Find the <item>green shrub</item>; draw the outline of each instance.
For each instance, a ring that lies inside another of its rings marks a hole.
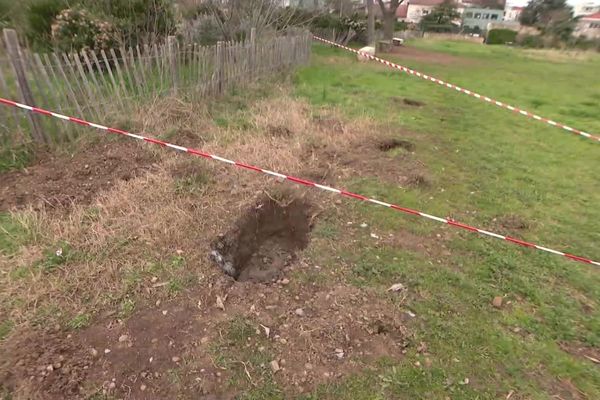
[[[39,48],[50,49],[52,40],[51,33],[51,28],[56,16],[64,9],[68,7],[66,0],[32,0],[25,12],[26,28],[26,34],[27,38],[34,46]]]
[[[9,26],[10,22],[10,16],[12,8],[10,0],[0,0],[0,29]]]
[[[102,49],[108,49],[117,45],[117,37],[113,25],[94,16],[87,10],[80,8],[70,8],[61,11],[56,17],[55,21],[51,28],[52,42],[60,50],[69,52],[73,51],[88,50],[96,51]]]
[[[518,32],[508,29],[493,29],[488,32],[486,40],[486,44],[499,44],[514,43]]]
[[[111,20],[118,31],[123,40],[125,45],[130,46],[151,42],[158,38],[163,38],[166,36],[175,34],[176,30],[176,24],[174,8],[174,2],[171,0],[113,0],[109,1],[87,0],[82,0],[86,7],[96,15],[101,16]]]

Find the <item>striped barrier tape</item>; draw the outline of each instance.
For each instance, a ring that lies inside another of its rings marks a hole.
[[[446,87],[471,96],[483,101],[514,112],[529,118],[531,118],[562,129],[577,135],[579,135],[595,141],[600,142],[600,137],[589,133],[549,119],[519,108],[463,88],[459,86],[446,82],[442,80],[383,59],[339,44],[313,35],[314,39],[354,53],[364,57],[370,59],[412,75],[414,75],[422,79],[433,82]]]
[[[532,248],[564,257],[584,263],[600,266],[600,262],[594,261],[590,259],[555,250],[515,238],[494,233],[465,224],[449,218],[442,218],[401,206],[381,201],[358,194],[319,184],[309,180],[283,174],[269,170],[224,158],[198,150],[176,145],[154,138],[135,134],[122,130],[105,126],[31,106],[19,103],[8,99],[0,98],[0,104],[23,109],[28,111],[90,127],[116,134],[159,145],[183,152],[232,165],[241,168],[265,174],[284,180],[288,180],[298,184],[334,193],[357,200],[363,201],[382,206],[411,215],[415,215],[458,228],[502,240],[528,248]]]

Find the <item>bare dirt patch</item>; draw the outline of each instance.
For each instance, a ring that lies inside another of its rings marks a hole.
[[[222,236],[214,243],[211,255],[214,262],[227,274],[240,281],[263,282],[275,281],[280,275],[284,267],[294,260],[296,251],[303,249],[308,245],[308,235],[311,225],[310,205],[303,200],[294,198],[290,199],[284,198],[279,201],[265,196],[256,202],[246,214],[239,220],[231,231]]]
[[[318,167],[309,172],[312,178],[320,175],[340,178],[347,177],[375,177],[385,182],[402,186],[425,187],[429,185],[428,173],[423,163],[418,160],[418,155],[414,153],[416,146],[410,140],[394,137],[387,133],[374,137],[357,137],[349,139],[344,144],[332,143],[326,143],[319,146],[312,144],[305,148],[305,158],[313,158],[318,161]],[[396,132],[393,136],[401,136]],[[335,174],[330,172],[335,169]]]
[[[392,53],[399,56],[401,58],[400,62],[405,59],[421,62],[433,63],[445,65],[469,65],[475,62],[465,58],[463,58],[440,52],[430,51],[408,46],[401,46],[392,48]]]
[[[378,148],[382,151],[386,152],[397,148],[401,148],[407,151],[411,152],[415,150],[415,144],[407,140],[393,139],[384,139],[379,143]]]
[[[412,343],[411,336],[404,326],[403,315],[396,307],[376,293],[341,284],[320,287],[289,279],[276,285],[262,285],[258,291],[256,284],[216,276],[211,284],[172,301],[149,305],[125,320],[109,317],[99,320],[91,327],[78,331],[43,331],[32,329],[27,335],[13,335],[3,347],[0,371],[0,385],[12,392],[15,399],[84,399],[97,394],[126,399],[196,398],[206,396],[222,399],[232,399],[251,388],[273,378],[289,395],[307,392],[324,383],[332,383],[360,371],[383,357],[399,360]],[[297,262],[288,269],[287,273],[314,267]],[[215,306],[216,295],[224,299],[224,309]],[[270,361],[276,361],[279,369],[273,371]]]
[[[514,214],[508,214],[499,217],[496,219],[500,226],[506,229],[511,230],[525,230],[530,228],[531,224],[522,217],[518,215]]]
[[[413,107],[421,107],[425,106],[425,103],[421,101],[413,99],[407,98],[397,97],[395,96],[391,98],[392,103]]]
[[[575,356],[580,357],[600,367],[600,348],[596,347],[587,346],[581,343],[577,343],[561,342],[559,345],[563,351]]]
[[[43,154],[39,162],[23,170],[6,172],[0,175],[0,211],[23,207],[31,205],[35,208],[47,207],[54,208],[59,208],[76,204],[89,204],[99,191],[111,188],[118,180],[128,181],[143,173],[155,160],[152,154],[138,144],[124,140],[95,145],[81,150],[71,156]]]

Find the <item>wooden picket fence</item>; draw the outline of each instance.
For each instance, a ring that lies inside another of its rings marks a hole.
[[[221,95],[235,87],[240,87],[278,71],[286,71],[308,62],[310,56],[311,36],[304,30],[264,39],[256,38],[253,30],[248,40],[237,42],[220,42],[213,46],[203,46],[193,43],[180,43],[172,36],[164,43],[96,52],[84,51],[77,53],[51,53],[37,54],[21,47],[15,31],[4,28],[0,49],[0,96],[35,106],[105,124],[105,117],[116,112],[126,114],[137,102],[166,95],[175,95],[182,98],[202,98]],[[0,106],[0,149],[7,149],[32,143],[45,144],[58,144],[75,139],[81,128],[61,121]]]

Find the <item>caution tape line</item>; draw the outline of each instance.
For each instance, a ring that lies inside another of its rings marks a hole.
[[[449,218],[443,218],[394,204],[367,197],[363,195],[319,184],[315,182],[232,160],[198,150],[177,145],[154,138],[131,133],[126,131],[86,121],[82,119],[63,115],[58,113],[19,103],[8,99],[0,98],[0,104],[23,109],[32,112],[74,123],[95,128],[104,131],[125,136],[146,142],[158,145],[205,158],[214,160],[248,170],[254,171],[309,187],[313,187],[324,191],[331,192],[346,197],[375,204],[408,214],[422,217],[468,231],[495,238],[525,247],[539,250],[561,256],[584,263],[600,266],[600,262],[594,261],[590,259],[555,250],[508,236],[498,234],[462,223]]]
[[[532,119],[560,128],[569,132],[595,141],[600,142],[600,136],[594,135],[589,133],[549,119],[519,108],[469,90],[434,77],[409,68],[351,48],[316,36],[312,36],[317,40],[354,53],[361,56],[378,62],[390,67],[418,77],[425,80],[430,81],[476,98],[483,101],[511,111]]]

